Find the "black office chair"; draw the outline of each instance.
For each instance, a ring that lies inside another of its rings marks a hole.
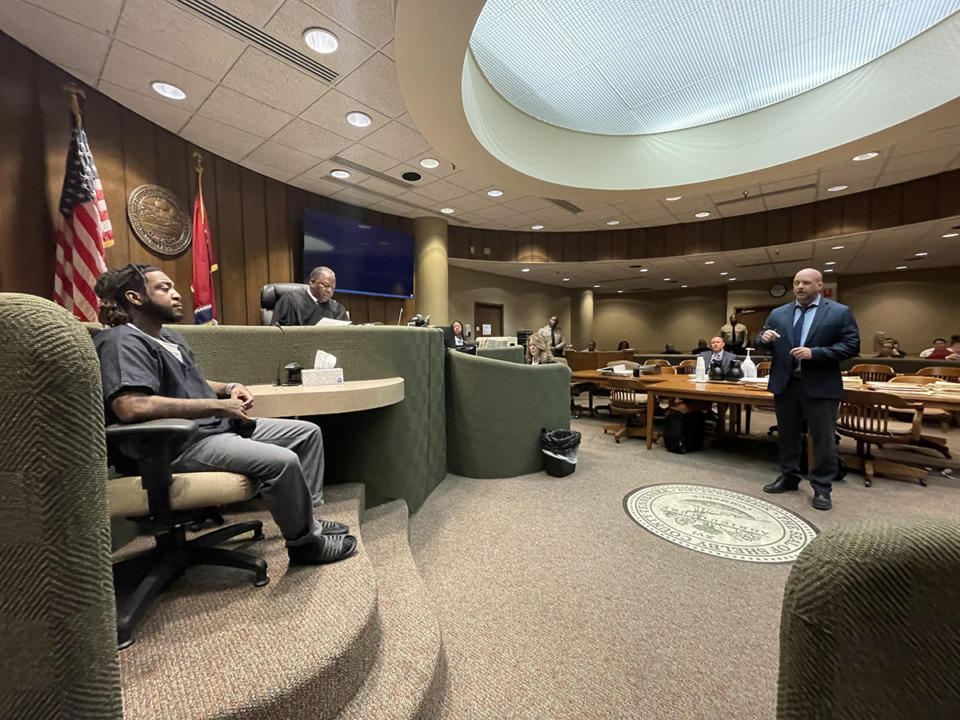
[[[256,492],[257,486],[245,476],[224,472],[172,473],[172,463],[198,428],[193,420],[163,419],[127,425],[113,425],[106,428],[109,462],[123,476],[108,482],[108,501],[111,517],[125,517],[137,523],[141,532],[154,535],[155,548],[113,564],[114,584],[118,592],[117,625],[118,646],[121,650],[133,643],[133,629],[162,591],[190,567],[196,565],[218,565],[248,570],[255,574],[254,585],[259,587],[268,584],[267,565],[263,559],[242,552],[215,547],[221,543],[246,532],[253,532],[253,540],[263,540],[262,522],[250,521],[227,526],[187,541],[186,533],[196,523],[219,515],[211,508],[252,498]],[[121,590],[133,589],[125,600],[120,600]]]
[[[260,298],[261,316],[261,325],[271,325],[273,320],[273,314],[277,303],[282,296],[291,292],[302,292],[307,290],[308,285],[301,283],[273,283],[262,286]]]

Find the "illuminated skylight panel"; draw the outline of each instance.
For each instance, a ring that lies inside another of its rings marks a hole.
[[[855,0],[619,0],[487,0],[473,33],[470,46],[479,67],[496,90],[517,108],[548,123],[584,132],[617,135],[656,133],[702,125],[759,109],[802,93],[849,73],[919,34],[960,9],[960,0],[906,0],[896,3]]]

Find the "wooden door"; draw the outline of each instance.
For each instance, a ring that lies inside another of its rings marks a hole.
[[[737,321],[744,324],[748,329],[746,347],[752,347],[757,336],[761,331],[766,320],[770,312],[781,305],[774,305],[772,306],[759,306],[736,308],[735,313]]]
[[[475,303],[474,312],[474,332],[476,337],[489,336],[496,337],[503,336],[503,304],[498,305],[482,303]]]

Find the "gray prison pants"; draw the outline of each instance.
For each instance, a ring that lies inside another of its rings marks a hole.
[[[173,463],[173,472],[227,471],[245,475],[258,483],[261,494],[281,532],[288,541],[307,540],[309,535],[320,534],[319,526],[314,519],[313,508],[322,503],[324,464],[323,445],[321,431],[316,425],[298,420],[257,418],[253,432],[248,438],[231,431],[208,436],[189,446]]]

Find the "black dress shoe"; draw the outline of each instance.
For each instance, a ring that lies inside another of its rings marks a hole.
[[[815,509],[822,510],[828,510],[832,508],[832,502],[830,496],[827,494],[819,493],[815,493],[812,501],[812,505]]]
[[[799,486],[799,479],[794,478],[790,478],[781,474],[773,483],[766,485],[762,488],[764,492],[774,494],[797,490]]]

